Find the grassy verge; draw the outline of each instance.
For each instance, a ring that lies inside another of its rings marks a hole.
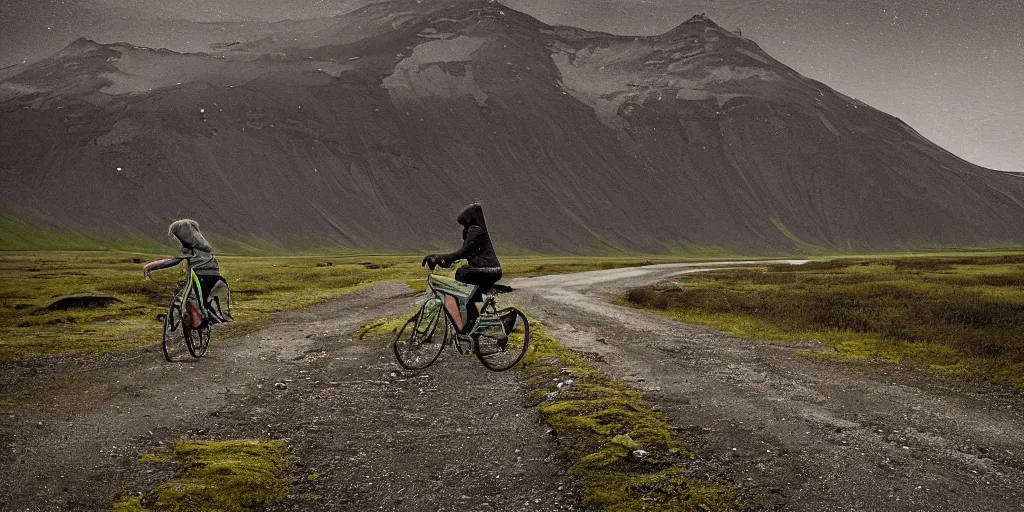
[[[629,292],[624,299],[631,305],[663,311],[678,319],[752,337],[782,340],[817,339],[835,350],[814,355],[847,359],[880,358],[895,362],[908,362],[939,373],[979,377],[1024,388],[1024,253],[869,259],[845,259],[810,263],[804,266],[730,270],[690,275],[679,286],[638,288]]]
[[[160,334],[160,316],[181,284],[181,269],[170,269],[154,273],[152,281],[143,281],[141,271],[142,264],[157,258],[150,254],[103,251],[57,252],[0,252],[0,360],[66,352],[101,352],[158,343]],[[216,339],[223,339],[259,329],[273,313],[314,305],[371,282],[391,279],[404,280],[417,291],[425,289],[424,270],[419,266],[420,256],[345,255],[340,256],[264,257],[219,257],[224,276],[230,281],[234,306],[235,323],[217,327]],[[506,275],[512,277],[613,268],[669,260],[637,258],[522,257],[505,260]],[[59,297],[80,294],[113,296],[122,302],[105,308],[50,311],[45,307]]]
[[[698,476],[689,469],[693,464],[693,450],[675,437],[664,414],[653,411],[642,395],[622,384],[604,377],[578,354],[562,346],[539,325],[534,323],[532,347],[519,369],[527,378],[530,393],[542,418],[559,435],[560,451],[570,465],[569,472],[584,479],[584,506],[619,512],[644,510],[725,511],[742,509],[734,489],[712,478]]]
[[[254,440],[232,441],[184,441],[176,443],[168,453],[143,455],[141,461],[151,463],[170,463],[175,465],[174,478],[142,496],[128,497],[115,504],[112,512],[215,510],[225,512],[240,512],[261,509],[281,501],[292,487],[290,473],[291,459],[284,454],[284,444],[280,441]]]

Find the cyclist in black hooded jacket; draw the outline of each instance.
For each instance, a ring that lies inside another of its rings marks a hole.
[[[455,279],[464,283],[478,286],[476,294],[469,299],[471,303],[479,300],[480,294],[488,289],[502,277],[502,268],[495,252],[487,230],[482,207],[479,203],[474,203],[465,208],[457,218],[457,222],[463,226],[463,246],[452,253],[427,255],[422,261],[422,265],[449,267],[460,259],[465,259],[468,263],[456,270]],[[467,326],[472,325],[478,312],[475,307],[468,307]]]

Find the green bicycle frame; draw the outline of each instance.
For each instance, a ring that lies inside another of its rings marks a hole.
[[[444,296],[451,296],[456,299],[459,304],[459,311],[462,321],[467,318],[467,308],[471,307],[469,299],[477,288],[473,285],[469,285],[444,276],[435,275],[429,270],[427,282],[428,289],[440,303],[440,308],[449,319],[453,326],[457,325],[448,310],[444,305]],[[480,313],[477,317],[473,330],[495,327],[501,324],[494,309],[493,296],[487,296],[482,304]],[[430,300],[424,304],[424,313]]]
[[[188,270],[189,275],[186,280],[185,286],[182,291],[181,298],[183,307],[188,298],[189,293],[194,289],[197,299],[198,299],[200,311],[205,320],[207,316],[207,312],[201,286],[197,275],[190,267]]]

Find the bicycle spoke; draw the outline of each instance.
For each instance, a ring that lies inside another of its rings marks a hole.
[[[162,350],[167,361],[175,361],[185,358],[188,354],[187,342],[185,338],[185,327],[183,322],[181,304],[176,298],[170,305],[164,319],[162,343]]]
[[[400,365],[404,368],[410,370],[419,370],[430,366],[439,356],[444,347],[448,333],[448,323],[441,316],[440,308],[428,308],[426,303],[419,313],[408,320],[399,331],[393,344],[393,351]]]

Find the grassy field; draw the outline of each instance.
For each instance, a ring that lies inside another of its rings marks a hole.
[[[99,251],[36,252],[0,252],[0,360],[64,352],[100,352],[157,343],[161,333],[158,315],[163,313],[184,276],[180,267],[153,273],[153,280],[143,281],[142,264],[158,257],[152,254]],[[415,289],[425,289],[425,271],[419,266],[420,256],[405,255],[344,256],[262,257],[218,256],[223,273],[231,285],[236,323],[217,327],[216,339],[221,339],[260,328],[273,313],[316,304],[371,282],[391,279],[406,280]],[[641,258],[593,258],[523,257],[505,259],[506,275],[510,277],[591,270],[667,261]],[[106,308],[49,311],[46,307],[59,297],[80,294],[113,296],[123,302]],[[317,266],[329,262],[331,266]]]
[[[980,377],[1024,388],[1024,252],[969,255],[926,256],[897,258],[846,258],[791,267],[784,266],[711,272],[688,276],[678,286],[641,288],[630,291],[625,298],[628,304],[663,311],[678,319],[752,337],[782,340],[818,340],[833,347],[835,351],[816,354],[842,358],[881,358],[896,362],[907,362],[942,373]]]

